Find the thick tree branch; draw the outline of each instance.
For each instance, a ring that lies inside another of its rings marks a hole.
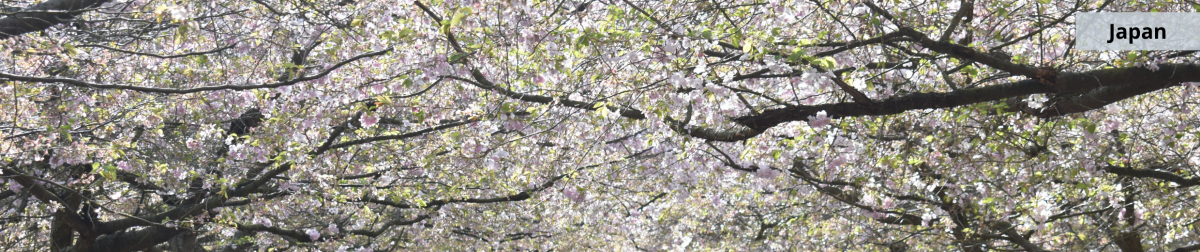
[[[85,222],[83,217],[78,214],[79,210],[78,205],[61,198],[56,194],[48,190],[36,181],[36,179],[12,169],[5,168],[0,170],[12,180],[21,185],[25,190],[29,190],[34,197],[43,202],[48,204],[53,203],[59,204],[62,208],[55,212],[55,216],[56,220],[61,220],[75,230],[85,235],[89,235],[93,233],[92,226]]]
[[[733,119],[738,123],[749,128],[761,131],[784,122],[799,121],[805,121],[810,116],[814,116],[820,111],[826,111],[829,116],[833,118],[896,114],[911,110],[949,108],[982,102],[995,101],[1010,97],[1040,93],[1047,93],[1053,91],[1048,87],[1034,80],[1027,80],[1017,82],[967,89],[949,93],[917,93],[876,102],[870,106],[859,103],[841,103],[806,106],[799,106],[768,110],[759,115],[745,116]]]
[[[29,7],[16,14],[4,18],[0,18],[0,40],[4,40],[12,37],[31,32],[41,31],[55,25],[72,19],[87,9],[97,6],[111,0],[47,0]]]
[[[1161,64],[1156,72],[1144,67],[1132,67],[1104,69],[1078,73],[1063,72],[1058,74],[1054,89],[1056,93],[1070,94],[1077,93],[1083,93],[1105,87],[1122,86],[1143,86],[1134,88],[1128,91],[1147,90],[1155,90],[1185,82],[1200,81],[1200,65],[1194,64]]]
[[[1092,110],[1117,101],[1169,87],[1182,82],[1200,81],[1200,65],[1179,65],[1163,64],[1157,72],[1142,68],[1123,68],[1096,70],[1083,73],[1062,73],[1057,76],[1057,81],[1050,86],[1038,80],[1031,79],[1017,82],[961,90],[948,93],[917,93],[899,97],[895,97],[869,105],[858,103],[841,103],[806,106],[797,106],[764,111],[760,114],[745,116],[733,119],[738,123],[751,129],[761,131],[784,122],[803,121],[820,111],[825,111],[833,118],[894,114],[910,110],[948,108],[982,102],[995,101],[1006,98],[1041,93],[1067,93],[1088,91],[1078,95],[1071,95],[1056,101],[1038,115],[1045,117],[1051,117]]]
[[[151,248],[156,245],[162,243],[183,232],[183,229],[172,228],[161,226],[151,226],[141,229],[125,232],[119,232],[100,236],[96,239],[91,251],[98,252],[122,252],[143,250]]]
[[[100,233],[108,234],[134,227],[141,226],[157,226],[166,219],[179,220],[185,217],[192,216],[224,206],[226,201],[231,198],[238,197],[244,197],[255,191],[264,184],[278,175],[291,169],[294,165],[291,163],[286,163],[275,168],[262,175],[258,179],[237,187],[229,192],[225,195],[215,194],[205,198],[196,204],[183,205],[175,207],[170,210],[158,214],[141,217],[130,217],[96,224],[96,230]]]
[[[762,133],[762,131],[750,128],[734,126],[724,129],[719,129],[704,127],[688,126],[686,122],[682,122],[669,118],[664,118],[670,129],[678,133],[703,139],[728,142],[739,141],[751,138]]]
[[[1173,252],[1189,252],[1196,251],[1200,250],[1200,243],[1199,243],[1187,246],[1178,248],[1174,250],[1171,251]]]
[[[295,165],[291,163],[286,163],[275,168],[262,175],[257,179],[240,185],[226,195],[213,195],[208,197],[196,204],[185,205],[176,207],[168,211],[155,215],[139,218],[127,218],[98,224],[98,229],[102,233],[110,233],[136,226],[160,226],[156,223],[169,219],[177,220],[203,212],[231,205],[227,203],[228,199],[236,197],[244,197],[256,191],[260,187],[280,174],[289,170]],[[349,142],[337,145],[331,145],[327,143],[309,155],[318,155],[330,149],[339,148],[336,146],[349,146],[354,145]],[[415,136],[442,128],[436,128],[410,133]],[[331,135],[330,139],[336,138],[340,133],[340,131]],[[482,200],[469,199],[464,202],[474,202]]]
[[[988,223],[991,229],[999,231],[1004,234],[1004,238],[1020,246],[1028,251],[1046,251],[1031,242],[1019,233],[1011,223],[1003,221],[992,221]]]
[[[1110,165],[1103,168],[1106,172],[1118,175],[1143,178],[1153,178],[1166,181],[1173,182],[1179,185],[1179,188],[1183,188],[1200,185],[1200,178],[1185,178],[1176,174],[1164,171],[1147,169],[1124,168]]]

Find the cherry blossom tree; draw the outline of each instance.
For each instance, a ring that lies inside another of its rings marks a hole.
[[[847,1],[443,0],[439,1],[269,0],[230,1],[50,0],[1,2],[0,29],[0,195],[0,246],[15,251],[208,251],[583,250],[1124,251],[1200,251],[1198,117],[1195,99],[1200,63],[1194,51],[1081,51],[1073,48],[1074,15],[1081,12],[1195,12],[1200,6],[1188,1],[1129,3],[1118,1]]]

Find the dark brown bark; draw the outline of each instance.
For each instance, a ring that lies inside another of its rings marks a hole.
[[[57,213],[55,218],[51,221],[50,236],[50,241],[51,251],[61,251],[72,246],[74,240],[73,237],[74,231],[65,221],[60,218],[57,218]]]
[[[1103,168],[1106,172],[1122,176],[1145,178],[1153,178],[1161,180],[1173,182],[1178,184],[1180,188],[1195,186],[1200,184],[1200,178],[1186,178],[1174,173],[1159,170],[1145,169],[1124,168],[1115,166],[1107,166]]]
[[[167,241],[182,232],[182,230],[160,226],[151,226],[146,228],[125,232],[118,232],[107,235],[103,235],[95,239],[94,245],[91,250],[95,252],[120,252],[142,250],[148,249],[156,245]]]
[[[110,0],[49,0],[34,5],[24,9],[16,14],[0,19],[0,40],[2,40],[21,35],[26,33],[40,31],[73,18],[81,13],[85,9],[97,6]]]
[[[1137,190],[1136,192],[1133,187],[1127,186],[1120,189],[1124,195],[1121,203],[1124,207],[1124,213],[1119,215],[1115,214],[1111,215],[1114,220],[1112,221],[1114,230],[1111,230],[1112,240],[1122,252],[1145,252],[1140,233],[1137,226],[1138,223],[1136,203]],[[1120,177],[1117,182],[1123,183],[1127,183],[1132,180],[1130,177]],[[1122,220],[1125,223],[1121,224]]]
[[[168,240],[172,251],[181,252],[197,252],[202,250],[197,242],[197,237],[195,232],[189,231],[185,231]]]
[[[822,111],[826,111],[829,117],[836,118],[896,114],[911,110],[949,108],[982,102],[995,101],[1010,97],[1050,92],[1050,88],[1034,80],[1022,81],[963,90],[947,93],[919,93],[887,99],[870,105],[849,102],[808,106],[799,106],[768,110],[758,115],[744,116],[733,120],[738,123],[751,129],[761,131],[785,122],[796,121],[804,121]]]
[[[1135,232],[1119,232],[1114,238],[1114,243],[1120,248],[1122,252],[1145,252],[1144,248],[1141,243],[1141,237],[1139,233]]]
[[[1171,251],[1174,252],[1188,252],[1200,250],[1200,243],[1196,244],[1178,248],[1174,250]]]

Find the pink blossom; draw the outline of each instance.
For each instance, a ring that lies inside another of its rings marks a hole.
[[[190,139],[186,141],[186,143],[187,147],[193,149],[199,149],[201,146],[199,141],[195,139]]]
[[[308,229],[306,232],[306,233],[312,241],[316,241],[320,238],[320,234],[317,230],[313,229]]]
[[[371,115],[364,115],[360,120],[364,128],[370,128],[374,126],[378,123],[379,119],[377,116]]]
[[[821,128],[831,123],[831,117],[827,116],[827,112],[823,110],[812,116],[808,116],[807,120],[810,126],[814,128]]]
[[[586,197],[583,193],[576,190],[576,188],[572,187],[568,187],[562,190],[562,192],[567,198],[577,202],[582,202]]]
[[[838,157],[832,160],[828,161],[827,165],[830,169],[838,167],[848,162],[844,156],[838,156]]]
[[[14,192],[21,192],[24,187],[16,182],[14,181],[10,181],[9,184],[10,190]]]
[[[780,173],[778,170],[772,169],[769,167],[764,166],[760,166],[756,172],[756,176],[763,179],[772,179],[779,175]]]

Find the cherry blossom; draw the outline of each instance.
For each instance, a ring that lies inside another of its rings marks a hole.
[[[49,0],[7,3],[0,21],[0,184],[0,247],[15,251],[296,251],[456,251],[460,250],[769,251],[1190,251],[1196,249],[1197,143],[1195,89],[1200,80],[1200,61],[1194,51],[1082,51],[1075,49],[1075,14],[1089,12],[1194,12],[1187,2],[1089,1],[696,1],[237,1]]]

